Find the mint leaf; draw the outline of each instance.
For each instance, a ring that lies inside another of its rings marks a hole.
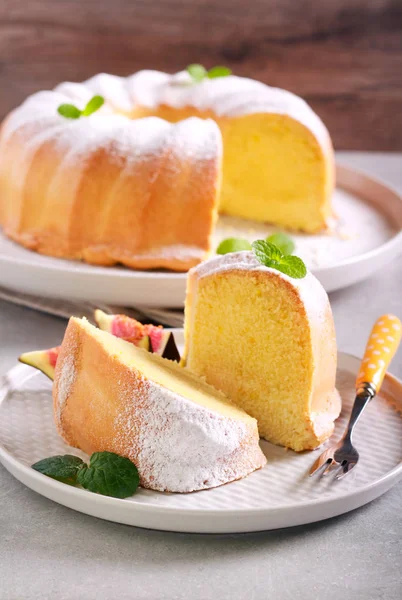
[[[139,476],[137,468],[129,459],[110,452],[98,452],[91,455],[89,466],[78,457],[71,455],[59,455],[44,459],[32,465],[32,468],[45,475],[62,482],[72,485],[79,484],[90,491],[118,498],[124,498],[133,494],[139,485]]]
[[[217,248],[216,253],[222,255],[235,252],[246,250],[251,250],[251,244],[247,240],[238,238],[228,238],[222,241],[221,241]]]
[[[277,232],[267,237],[266,241],[273,244],[278,247],[281,251],[284,256],[293,254],[295,247],[293,240],[289,236],[282,232]]]
[[[88,116],[92,114],[98,110],[104,103],[104,99],[102,96],[96,95],[87,103],[85,107],[82,111],[72,104],[63,104],[59,106],[57,110],[59,114],[65,117],[65,118],[76,119],[80,118],[82,116]]]
[[[103,97],[99,95],[96,95],[92,97],[92,98],[86,105],[82,113],[83,116],[88,116],[92,114],[101,108],[105,101]]]
[[[207,76],[210,80],[211,79],[222,77],[225,77],[231,75],[232,71],[228,68],[223,66],[215,66],[208,71]]]
[[[97,452],[92,455],[90,460],[89,467],[85,465],[79,470],[77,480],[80,485],[89,491],[118,498],[125,498],[134,494],[139,484],[139,475],[136,466],[127,458],[123,457],[111,452]]]
[[[78,457],[71,455],[59,455],[41,460],[32,465],[33,469],[47,476],[62,482],[72,484],[76,484],[77,474],[80,469],[85,463]]]
[[[280,262],[276,264],[273,268],[278,270],[292,278],[300,279],[305,277],[307,273],[306,267],[303,261],[299,257],[295,256],[284,256]]]
[[[279,248],[278,248],[273,244],[264,240],[258,240],[252,243],[252,248],[255,255],[261,264],[268,266],[272,266],[272,262],[280,261],[283,256]]]
[[[204,66],[199,64],[192,64],[187,67],[187,71],[190,75],[194,82],[199,82],[203,80],[207,75],[207,72]]]
[[[75,106],[71,104],[61,104],[58,108],[57,110],[59,114],[66,118],[74,119],[78,119],[81,115],[82,114],[80,110]]]
[[[188,66],[186,70],[190,75],[194,82],[199,82],[207,78],[212,79],[222,77],[226,77],[232,73],[231,69],[223,66],[217,66],[213,67],[207,71],[203,65],[197,64],[193,64]]]
[[[284,256],[279,248],[267,241],[263,240],[258,240],[252,243],[252,249],[258,261],[265,266],[275,269],[293,278],[302,278],[306,276],[307,272],[305,264],[299,257],[293,256]]]

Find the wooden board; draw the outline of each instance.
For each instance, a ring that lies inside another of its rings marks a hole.
[[[338,149],[384,150],[402,150],[402,33],[402,3],[398,0],[337,0],[333,2],[313,0],[134,0],[4,0],[0,4],[0,118],[32,92],[51,88],[62,80],[80,81],[100,71],[126,75],[142,68],[154,68],[173,72],[193,62],[200,62],[209,67],[219,63],[230,66],[236,74],[254,77],[272,85],[283,87],[303,96],[326,122]]]

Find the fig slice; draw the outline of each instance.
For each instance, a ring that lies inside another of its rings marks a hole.
[[[180,356],[172,333],[168,330],[164,329],[161,325],[143,324],[136,320],[126,315],[118,314],[107,314],[97,308],[94,315],[95,321],[99,328],[125,340],[133,343],[138,346],[145,347],[141,342],[145,337],[149,338],[150,347],[147,347],[148,350],[170,360],[180,362]]]
[[[157,326],[150,324],[144,325],[138,321],[125,315],[109,315],[97,308],[94,317],[99,328],[136,345],[148,351],[153,352],[167,359],[178,362],[180,361],[180,356],[172,333],[161,326]],[[37,350],[21,354],[18,360],[23,363],[33,367],[39,370],[52,380],[54,379],[55,368],[60,349],[60,345],[46,350]]]
[[[29,365],[39,370],[46,375],[49,379],[53,380],[54,376],[55,368],[60,349],[60,345],[46,350],[37,350],[21,354],[18,359],[22,363]]]

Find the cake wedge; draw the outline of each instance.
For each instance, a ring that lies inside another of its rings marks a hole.
[[[84,319],[70,318],[56,367],[53,391],[55,419],[59,433],[67,443],[90,454],[97,451],[110,451],[129,458],[138,468],[142,487],[160,491],[188,492],[215,487],[246,476],[265,465],[266,459],[260,448],[256,421],[231,403],[226,397],[203,380],[172,361],[167,360],[94,327]]]
[[[340,413],[341,401],[335,386],[337,363],[337,350],[333,317],[327,294],[318,280],[309,272],[301,279],[292,278],[276,269],[263,266],[252,252],[237,252],[218,257],[205,262],[189,272],[185,310],[185,347],[182,363],[195,374],[205,377],[210,384],[221,390],[238,406],[257,419],[260,435],[270,442],[299,451],[313,449],[325,441],[333,432],[335,420]]]

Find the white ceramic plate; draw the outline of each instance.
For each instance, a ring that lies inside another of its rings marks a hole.
[[[298,454],[265,442],[260,443],[268,459],[268,466],[244,479],[215,489],[180,495],[140,489],[132,498],[122,500],[101,496],[57,482],[32,470],[29,465],[40,459],[57,454],[73,453],[87,459],[83,453],[67,446],[57,434],[53,421],[50,381],[29,367],[20,365],[9,372],[0,388],[0,461],[19,480],[38,493],[72,509],[107,520],[153,529],[187,532],[214,533],[247,532],[293,526],[323,520],[352,510],[383,494],[402,478],[402,419],[392,404],[402,408],[402,384],[389,375],[385,379],[381,395],[368,406],[356,429],[355,441],[361,457],[359,464],[348,477],[338,482],[307,477],[308,470],[317,456],[317,451]],[[337,423],[334,439],[338,439],[343,431],[354,397],[354,381],[360,360],[347,355],[339,354],[338,386],[343,398],[343,412]],[[175,336],[179,346],[183,340],[182,330],[176,330]]]
[[[385,184],[374,180],[366,175],[342,166],[337,166],[337,187],[333,200],[338,219],[333,235],[294,235],[297,254],[301,256],[319,279],[327,291],[332,291],[362,280],[383,266],[402,249],[402,198]],[[22,292],[42,296],[75,300],[104,302],[119,305],[175,308],[183,305],[187,275],[165,272],[134,271],[119,267],[97,267],[82,263],[43,256],[25,249],[7,239],[0,232],[0,285]],[[269,235],[275,228],[270,226],[240,219],[220,217],[214,236],[214,247],[225,237],[246,237],[251,241]]]

